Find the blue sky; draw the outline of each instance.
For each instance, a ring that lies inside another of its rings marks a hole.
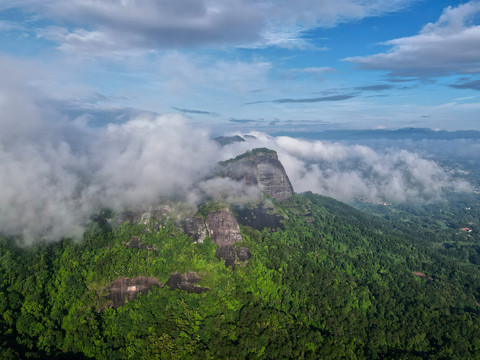
[[[179,113],[189,118],[192,124],[209,128],[215,133],[256,130],[274,133],[278,131],[317,131],[334,128],[377,128],[426,127],[437,129],[480,129],[480,1],[408,0],[269,0],[259,1],[237,0],[96,0],[41,0],[0,0],[0,76],[23,89],[18,93],[33,96],[42,105],[77,120],[88,121],[95,127],[110,121],[119,121],[143,111],[159,113]]]

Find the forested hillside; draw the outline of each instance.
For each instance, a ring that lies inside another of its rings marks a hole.
[[[18,247],[14,238],[2,238],[0,242],[0,350],[2,358],[155,359],[242,359],[247,358],[270,359],[295,358],[319,359],[478,359],[480,354],[480,273],[477,265],[449,257],[431,244],[442,240],[427,229],[408,227],[365,214],[335,200],[310,193],[292,196],[280,203],[270,198],[271,212],[284,219],[276,231],[240,226],[243,240],[238,245],[248,249],[250,257],[227,267],[224,261],[215,257],[216,245],[207,237],[203,243],[196,243],[170,220],[164,219],[159,223],[126,222],[118,227],[111,225],[108,212],[96,218],[80,243],[69,240],[26,248]],[[123,279],[129,292],[138,289],[140,276],[151,279],[151,287],[132,296],[125,295],[120,305],[113,302],[114,282]],[[184,285],[171,279],[187,273],[197,283]],[[204,218],[215,206],[204,206],[198,215]]]

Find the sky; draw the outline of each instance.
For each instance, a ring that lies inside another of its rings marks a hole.
[[[240,131],[255,130],[274,134],[281,131],[319,131],[327,129],[365,129],[415,127],[451,130],[480,128],[480,1],[410,0],[132,0],[15,0],[0,0],[0,78],[19,89],[18,107],[23,93],[35,94],[35,101],[73,121],[84,121],[94,128],[124,121],[132,116],[147,112],[158,114],[179,113],[195,126],[208,128],[215,135]]]

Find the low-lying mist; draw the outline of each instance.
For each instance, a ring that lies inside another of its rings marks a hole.
[[[111,124],[102,128],[91,128],[84,121],[65,118],[28,90],[8,81],[0,87],[0,234],[20,234],[27,245],[38,239],[57,240],[66,236],[80,237],[92,214],[105,207],[119,211],[126,209],[147,209],[158,204],[159,198],[166,197],[196,203],[206,196],[223,198],[232,202],[241,202],[243,198],[250,200],[258,196],[258,191],[226,179],[206,179],[218,162],[235,156],[255,147],[267,147],[277,151],[296,192],[311,191],[348,201],[355,197],[378,198],[395,201],[430,200],[437,198],[446,190],[462,191],[470,189],[467,183],[457,179],[434,162],[408,150],[376,151],[366,146],[303,140],[286,137],[272,137],[259,133],[243,142],[235,143],[222,148],[210,137],[209,131],[191,126],[183,116],[173,114],[158,116],[150,114],[139,115],[121,124]]]
[[[444,169],[434,161],[426,158],[415,152],[397,148],[381,148],[377,150],[364,145],[353,145],[336,142],[316,141],[309,141],[284,136],[278,137],[273,137],[260,133],[255,133],[256,140],[247,136],[246,141],[230,145],[227,149],[233,155],[249,148],[264,146],[277,151],[278,155],[288,174],[296,192],[310,191],[329,196],[344,201],[351,201],[356,197],[374,200],[379,198],[394,202],[417,201],[431,201],[440,199],[444,191],[471,191],[471,185],[464,180],[455,178],[452,171]]]

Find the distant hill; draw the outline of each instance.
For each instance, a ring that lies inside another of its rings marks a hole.
[[[242,182],[248,185],[258,186],[265,193],[279,201],[287,198],[293,195],[293,188],[283,166],[279,160],[276,152],[272,150],[264,148],[258,148],[247,152],[232,159],[220,163],[217,169],[216,175],[230,178],[234,180]]]
[[[212,140],[214,140],[218,143],[223,146],[231,144],[237,142],[244,142],[245,140],[245,139],[238,135],[234,135],[236,136],[223,136],[217,137]]]

